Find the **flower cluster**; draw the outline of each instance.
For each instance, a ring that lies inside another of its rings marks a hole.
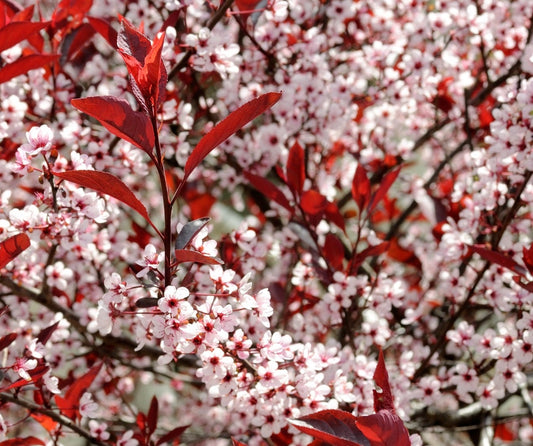
[[[469,444],[476,435],[496,444],[533,441],[531,418],[533,343],[533,154],[533,3],[528,0],[390,0],[130,1],[97,0],[41,5],[37,15],[32,3],[0,5],[0,347],[0,439],[46,438],[58,445],[73,432],[96,444],[139,446],[176,439],[185,425],[184,443],[219,444],[232,437],[249,445],[309,443],[289,421],[325,409],[340,409],[360,416],[372,413],[377,352],[383,349],[398,413],[412,433],[412,444]],[[158,395],[148,407],[143,398],[147,393]],[[477,432],[467,436],[465,424]]]

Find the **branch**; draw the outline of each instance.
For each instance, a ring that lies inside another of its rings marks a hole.
[[[109,443],[105,443],[90,435],[90,433],[80,427],[68,418],[63,416],[51,409],[44,408],[32,402],[20,399],[7,393],[0,393],[0,401],[4,403],[10,403],[15,404],[26,409],[32,413],[37,413],[45,415],[61,425],[70,429],[85,439],[92,444],[103,446],[109,446]]]

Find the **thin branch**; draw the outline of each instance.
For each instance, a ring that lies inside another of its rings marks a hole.
[[[37,413],[45,415],[63,426],[68,428],[85,439],[92,444],[100,446],[109,446],[110,443],[103,442],[94,437],[88,432],[76,424],[68,418],[59,414],[55,410],[43,408],[43,407],[32,402],[18,398],[8,393],[0,393],[0,401],[4,403],[11,403],[24,408],[30,411],[30,413]]]

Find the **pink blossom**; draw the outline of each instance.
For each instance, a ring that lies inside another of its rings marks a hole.
[[[28,154],[28,155],[33,156],[37,155],[40,153],[48,152],[52,146],[53,136],[53,132],[47,125],[43,125],[39,127],[34,127],[30,129],[30,131],[26,133],[26,137],[28,141],[28,144],[21,145],[20,149]]]
[[[88,392],[84,392],[80,400],[79,406],[79,410],[82,417],[92,418],[97,414],[98,404],[92,400],[92,394]]]
[[[48,266],[45,271],[46,272],[48,285],[52,287],[55,287],[61,290],[66,290],[69,283],[73,276],[73,271],[69,268],[65,267],[63,262],[60,261]]]
[[[171,285],[165,288],[164,297],[159,300],[158,305],[161,310],[165,313],[169,313],[175,317],[180,309],[180,302],[178,301],[185,299],[189,296],[189,292],[187,288],[181,287],[177,288]]]
[[[158,268],[161,261],[163,260],[164,254],[163,252],[157,252],[155,246],[151,244],[147,244],[145,248],[141,259],[136,261],[136,264],[144,268],[137,273],[137,277],[142,278],[146,276],[150,271],[156,271]]]
[[[27,381],[31,381],[31,377],[27,370],[33,370],[37,365],[37,359],[21,358],[17,358],[14,365],[12,367],[13,369],[19,376]]]
[[[128,430],[119,438],[116,444],[118,446],[137,446],[139,441],[133,438],[134,433],[132,430]]]

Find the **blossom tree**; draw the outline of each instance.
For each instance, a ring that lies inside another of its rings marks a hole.
[[[196,0],[104,0],[19,2],[0,0],[0,439],[7,445],[71,444],[75,437],[97,445],[223,444],[248,445],[330,444],[341,445],[500,444],[533,442],[533,185],[533,3],[528,0],[230,0],[207,2]]]

